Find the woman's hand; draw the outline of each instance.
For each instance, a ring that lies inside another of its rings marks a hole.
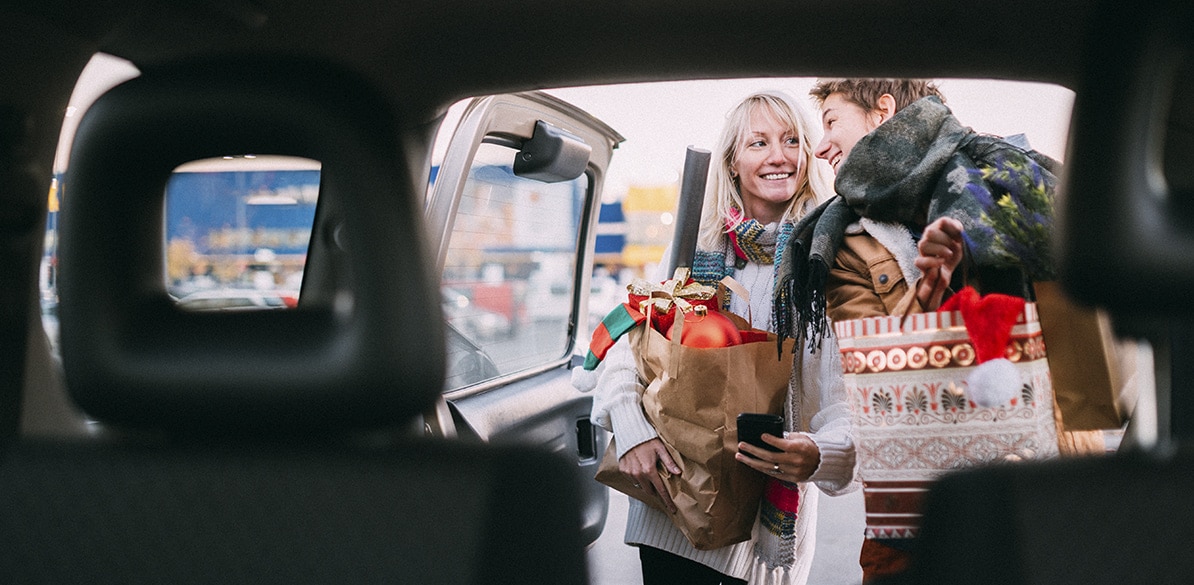
[[[949,286],[953,272],[962,260],[964,247],[962,238],[963,226],[958,220],[943,216],[927,226],[918,244],[918,256],[913,263],[924,273],[916,292],[916,297],[923,310],[930,311],[936,310],[942,303],[944,293]]]
[[[655,438],[630,448],[618,461],[619,470],[635,484],[649,494],[656,496],[670,512],[676,512],[676,508],[666,488],[657,467],[660,463],[672,474],[679,475],[681,471],[669,454],[661,439]]]
[[[736,460],[745,464],[755,470],[788,482],[800,482],[807,481],[820,465],[820,451],[814,441],[806,435],[797,433],[789,434],[789,438],[782,438],[765,433],[761,436],[764,442],[781,449],[780,452],[769,451],[744,442],[738,443],[739,453],[735,454]],[[742,452],[752,454],[754,458],[748,456]]]

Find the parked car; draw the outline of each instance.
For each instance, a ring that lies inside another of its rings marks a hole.
[[[512,326],[509,319],[500,313],[479,307],[466,295],[457,290],[450,287],[445,287],[441,289],[443,296],[443,309],[448,322],[477,341],[493,341],[510,334]]]
[[[298,291],[272,290],[240,289],[219,289],[193,292],[177,300],[178,307],[190,310],[240,310],[297,308],[299,295]]]
[[[1017,79],[1057,83],[1077,91],[1059,234],[1062,282],[1077,299],[1109,308],[1122,332],[1148,338],[1158,352],[1158,421],[1125,457],[1087,463],[1099,472],[1032,466],[1023,478],[1001,469],[1004,491],[974,495],[953,517],[960,536],[992,537],[977,547],[959,536],[943,561],[963,566],[973,551],[1000,552],[980,576],[994,582],[1185,582],[1193,573],[1182,537],[1191,517],[1188,442],[1194,420],[1188,292],[1194,285],[1190,208],[1191,102],[1180,99],[1194,84],[1190,2],[1029,1],[805,2],[406,1],[230,0],[164,3],[62,0],[0,7],[0,272],[0,430],[8,450],[0,466],[0,573],[11,582],[217,582],[584,583],[584,547],[603,529],[606,491],[589,479],[607,437],[587,421],[591,398],[572,389],[568,374],[587,313],[597,206],[620,133],[589,113],[535,90],[552,87],[712,78],[864,75]],[[290,311],[182,311],[167,294],[162,195],[174,169],[195,160],[263,154],[295,155],[323,163],[299,304]],[[545,297],[511,287],[509,299],[553,304],[508,337],[481,344],[444,326],[441,283],[480,276],[461,274],[497,262],[511,281],[528,280],[536,253],[567,269],[565,291],[553,280]],[[100,97],[80,123],[61,188],[58,281],[61,361],[44,344],[37,289],[58,132],[80,72],[97,51],[128,60],[141,75]],[[451,103],[474,96],[429,192],[433,139]],[[497,245],[490,220],[508,219],[540,239]],[[471,216],[490,201],[500,201],[511,215]]]

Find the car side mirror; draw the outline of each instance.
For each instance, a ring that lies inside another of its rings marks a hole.
[[[587,167],[592,148],[579,137],[543,121],[537,120],[531,139],[523,142],[513,166],[513,172],[517,176],[550,183],[568,181],[581,176]]]

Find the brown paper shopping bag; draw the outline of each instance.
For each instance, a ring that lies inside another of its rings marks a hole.
[[[722,348],[693,348],[679,344],[679,334],[671,341],[650,326],[641,325],[630,332],[630,343],[635,352],[640,378],[647,384],[642,397],[644,411],[682,472],[676,476],[660,470],[678,511],[671,518],[694,547],[705,551],[749,540],[767,477],[737,462],[737,416],[741,411],[781,414],[791,374],[793,340],[788,339],[778,355],[775,335],[752,329],[744,319],[727,312],[741,330],[755,332],[763,340]],[[611,441],[595,479],[667,513],[655,498],[647,495],[618,471],[615,444]]]
[[[1049,352],[1049,361],[1060,419],[1067,431],[1085,431],[1121,428],[1135,402],[1134,388],[1126,383],[1132,371],[1126,371],[1106,313],[1092,308],[1083,307],[1070,300],[1055,282],[1033,283],[1045,342]]]

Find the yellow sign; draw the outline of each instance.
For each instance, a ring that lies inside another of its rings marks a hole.
[[[662,261],[662,257],[665,250],[665,246],[650,246],[627,244],[623,250],[622,256],[623,264],[630,266],[642,266],[648,264],[656,264]]]
[[[52,179],[48,195],[48,212],[54,213],[59,211],[58,188],[58,183],[57,179]]]
[[[627,213],[646,211],[662,212],[675,210],[678,198],[678,186],[674,184],[656,187],[645,187],[633,186],[629,188],[623,202],[623,210]]]

